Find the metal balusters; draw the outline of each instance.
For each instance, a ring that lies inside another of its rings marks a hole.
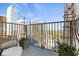
[[[17,26],[17,41],[19,44],[19,33],[18,35],[19,30],[18,23]],[[18,43],[17,45],[19,45]]]
[[[52,48],[54,52],[54,23],[52,23]]]
[[[45,22],[43,25],[43,29],[44,41],[43,39],[44,48],[46,48],[46,31]]]
[[[36,37],[36,40],[34,40],[38,42],[38,33],[39,35],[38,30],[38,24],[36,24],[36,35],[35,33]]]
[[[76,27],[75,29],[76,23],[76,21],[72,21],[73,27],[72,25],[73,29],[73,42],[75,49],[76,47],[76,40],[75,35],[76,37],[75,33]],[[78,28],[78,30],[79,30],[79,29]]]
[[[2,29],[1,30],[2,32],[0,32],[1,36],[0,39],[4,38],[3,37],[3,28],[4,23],[2,23]]]
[[[62,41],[63,39],[62,43],[65,43],[64,36],[64,22],[62,22]]]
[[[55,30],[56,30],[55,27],[56,26],[54,22],[54,36],[53,40],[54,46],[53,47],[55,52],[55,38],[56,40],[55,35],[56,35]]]
[[[57,51],[57,40],[58,34],[57,36],[58,32],[57,34],[58,28],[57,27],[57,23],[55,23],[55,34],[56,32],[55,39],[56,37],[54,44],[55,42],[55,51]]]
[[[38,42],[38,24],[36,24],[36,34],[37,32],[36,36],[36,40],[34,40]]]
[[[5,22],[5,26],[6,30],[5,34],[5,38],[6,40],[7,30],[6,25],[7,25],[9,24]]]
[[[37,42],[34,43],[33,41],[33,45],[34,44],[38,43],[37,44],[36,46],[41,47],[42,45],[45,46],[46,49],[52,50],[56,52],[57,50],[56,51],[57,47],[58,42],[59,43],[66,43],[67,41],[67,45],[68,43],[69,45],[73,42],[71,40],[67,40],[68,37],[69,38],[71,39],[72,34],[73,36],[72,31],[74,28],[72,30],[72,25],[71,27],[72,23],[69,21],[62,21],[58,22],[53,22],[43,23],[31,24],[31,26],[32,27],[28,28],[29,25],[20,24],[10,23],[5,23],[7,22],[2,23],[2,34],[6,33],[5,34],[5,35],[1,37],[5,37],[5,40],[8,36],[8,33],[13,40],[15,36],[16,39],[16,36],[19,40],[21,37],[26,37],[27,36],[28,38],[28,30],[32,30],[30,32],[30,36],[32,37],[29,37]],[[69,36],[65,36],[65,30],[64,32],[65,28],[69,30],[68,31]],[[67,25],[68,26],[64,26],[65,22]],[[74,38],[74,43],[76,43],[75,40]],[[65,38],[67,38],[66,39],[66,42],[65,42]],[[5,31],[4,29],[5,26]],[[64,37],[65,37],[64,39],[63,37]],[[6,32],[3,32],[4,31]],[[75,45],[76,47],[76,44]]]
[[[59,23],[57,23],[57,35],[58,39],[57,37],[57,43],[59,43],[59,37],[60,33],[58,32],[60,32]]]
[[[46,47],[48,50],[48,24],[46,24],[47,28],[47,32],[46,39]]]
[[[41,25],[41,32],[40,30],[41,34],[41,48],[43,44],[42,41],[42,31],[43,33],[42,27],[42,23]]]
[[[52,46],[51,41],[52,41],[51,34],[51,26],[50,28],[51,24],[50,22],[49,25],[49,43],[48,41],[49,45],[49,49],[51,50],[51,44]]]
[[[45,22],[44,25],[44,32],[45,36],[44,43],[45,49],[46,47],[46,38],[47,32],[46,34],[47,30]]]
[[[57,23],[57,37],[56,41],[57,39],[56,44],[56,52],[58,52],[58,48],[59,38],[59,23]]]
[[[70,45],[70,41],[71,37],[70,32],[70,28],[73,26],[70,26],[70,23],[71,22],[66,22],[69,24],[66,26],[69,26],[68,28],[68,32],[69,38],[68,36],[69,40],[67,40],[67,44]]]

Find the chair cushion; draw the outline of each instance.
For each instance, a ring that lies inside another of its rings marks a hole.
[[[22,52],[22,47],[18,46],[14,47],[13,47],[3,50],[2,55],[3,56],[21,56]]]
[[[2,43],[0,47],[2,49],[4,49],[15,46],[17,45],[17,41],[15,40],[10,40],[10,41]]]

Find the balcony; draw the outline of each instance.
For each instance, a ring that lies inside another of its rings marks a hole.
[[[74,37],[76,37],[72,35],[76,35],[76,32],[74,32],[76,29],[76,24],[75,26],[76,22],[74,21],[60,21],[58,22],[53,22],[43,23],[39,23],[25,24],[27,25],[23,24],[9,23],[4,22],[0,23],[1,24],[0,29],[0,34],[1,32],[0,37],[0,44],[5,43],[3,42],[8,42],[10,40],[17,40],[19,41],[22,37],[26,37],[29,38],[30,44],[30,46],[29,47],[24,49],[22,53],[22,56],[58,56],[58,52],[57,54],[59,46],[58,42],[59,43],[67,43],[68,45],[72,45],[72,43],[74,47],[78,49],[79,49],[78,45],[79,43],[79,42],[76,38],[74,42]]]

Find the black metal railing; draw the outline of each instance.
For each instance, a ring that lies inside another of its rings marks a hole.
[[[41,23],[33,24],[29,25],[31,26],[31,33],[30,33],[32,41],[32,43],[31,41],[32,45],[37,46],[43,48],[49,49],[50,50],[57,51],[59,45],[57,44],[60,43],[68,43],[69,45],[69,41],[71,43],[70,41],[72,37],[73,38],[72,36],[71,38],[71,32],[72,34],[71,28],[72,26],[71,25],[72,21],[61,21],[59,22],[55,22]],[[67,33],[67,34],[66,35],[66,33]]]
[[[27,28],[27,25],[14,23],[5,22],[1,22],[0,25],[1,25],[0,28],[0,43],[7,42],[5,41],[12,40],[16,40],[14,39],[18,40],[22,37],[26,37],[27,36],[26,32]]]
[[[30,39],[31,45],[36,46],[42,48],[43,48],[57,52],[58,50],[59,44],[57,43],[66,43],[70,45],[72,45],[76,47],[76,39],[75,35],[78,34],[74,31],[76,31],[76,26],[77,22],[75,21],[57,21],[59,22],[54,22],[40,23],[33,23],[28,25],[22,24],[10,23],[4,22],[0,23],[1,24],[0,27],[0,43],[5,42],[3,41],[7,41],[13,39],[18,39],[18,40],[22,37],[29,37]],[[79,43],[79,41],[78,43],[77,46]]]
[[[78,44],[79,46],[79,38],[77,38],[78,34],[78,32],[75,32],[79,30],[77,26],[78,22],[78,20],[73,20],[75,21],[61,21],[55,22],[41,23],[33,24],[29,25],[31,26],[31,33],[30,33],[32,41],[32,43],[31,41],[32,45],[43,48],[54,51],[58,52],[56,51],[58,51],[59,43],[67,43],[67,44],[72,46],[78,49],[79,49]]]

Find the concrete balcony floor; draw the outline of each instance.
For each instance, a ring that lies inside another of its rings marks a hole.
[[[37,48],[39,47],[30,46],[29,47],[24,49],[22,53],[22,56],[57,56],[59,55],[55,52],[50,51],[45,49]]]

